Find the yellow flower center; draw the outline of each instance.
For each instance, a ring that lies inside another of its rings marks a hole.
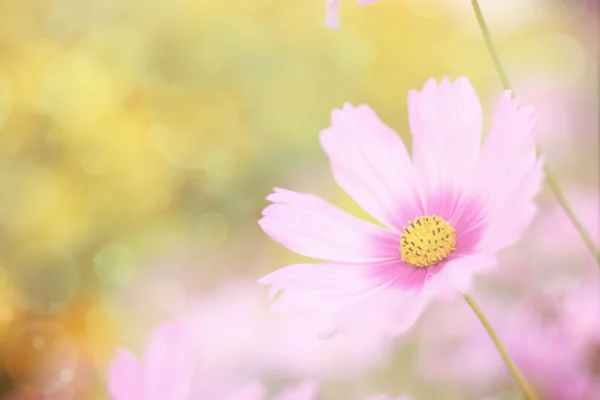
[[[408,226],[403,227],[404,233],[401,234],[401,242],[400,247],[402,260],[412,266],[419,267],[426,267],[437,263],[443,260],[455,249],[456,237],[454,228],[447,222],[434,214],[431,216],[423,216],[415,218],[414,221],[409,221]]]

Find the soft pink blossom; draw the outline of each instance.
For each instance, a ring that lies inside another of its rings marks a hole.
[[[596,261],[587,248],[580,235],[563,209],[556,200],[552,199],[552,203],[542,211],[532,227],[532,234],[541,253],[549,256],[548,262],[551,258],[563,264],[572,260],[579,255],[583,255],[588,260],[581,266],[596,268]],[[596,246],[600,246],[600,210],[598,206],[600,202],[600,195],[597,190],[577,186],[564,187],[565,195],[573,211],[589,234],[591,239]]]
[[[333,29],[340,29],[339,8],[339,0],[326,0],[327,2],[326,27]]]
[[[527,295],[511,303],[486,295],[477,296],[480,304],[494,322],[494,326],[508,353],[541,398],[551,400],[598,399],[600,380],[595,376],[600,348],[600,279],[595,268],[579,286],[559,293],[545,293],[541,290],[536,290],[534,295]],[[419,368],[428,379],[452,382],[475,392],[488,391],[502,383],[510,385],[511,379],[489,336],[481,324],[469,309],[444,305],[437,308],[428,318],[424,318],[419,330]],[[445,327],[439,331],[440,320]]]
[[[188,299],[185,307],[172,315],[170,325],[175,325],[185,334],[186,340],[170,343],[161,339],[166,335],[151,335],[147,348],[158,347],[167,348],[172,354],[187,354],[188,360],[193,360],[191,399],[220,398],[250,380],[267,378],[294,382],[307,376],[321,379],[349,379],[371,371],[386,362],[389,358],[392,341],[382,339],[369,330],[356,330],[327,341],[320,340],[316,335],[319,327],[318,321],[307,316],[290,318],[269,312],[262,289],[252,281],[239,279],[222,284],[216,292]],[[111,370],[123,365],[124,360],[137,360],[133,364],[139,371],[147,362],[139,362],[129,351],[119,350]],[[119,372],[110,385],[118,382]],[[161,368],[171,368],[166,362]],[[125,362],[125,367],[133,365]]]
[[[580,177],[589,177],[591,182],[598,184],[598,129],[595,82],[588,79],[582,79],[577,83],[570,82],[566,77],[555,74],[545,74],[535,70],[535,72],[526,72],[515,76],[515,86],[519,87],[519,94],[523,101],[535,108],[538,123],[536,136],[539,150],[545,155],[547,163],[554,166],[559,176],[567,176],[572,171]],[[583,162],[588,166],[585,170],[580,169]]]
[[[185,345],[188,341],[188,336],[179,324],[165,324],[156,328],[151,337],[143,358],[139,359],[128,349],[119,349],[109,368],[108,377],[108,389],[114,400],[188,400],[191,392],[194,369],[194,359],[188,352],[189,348]]]
[[[239,280],[224,284],[215,292],[191,302],[178,319],[192,333],[199,356],[199,366],[204,376],[211,376],[211,382],[229,376],[248,377],[249,373],[272,376],[282,379],[296,379],[303,376],[316,376],[326,379],[350,378],[363,374],[379,366],[387,360],[393,343],[388,340],[383,340],[368,329],[358,329],[325,342],[316,337],[320,327],[319,321],[308,316],[290,318],[269,312],[262,289],[250,281]]]
[[[321,144],[329,158],[334,177],[340,186],[360,205],[386,228],[355,218],[316,196],[278,189],[266,198],[272,202],[264,211],[259,224],[271,238],[301,255],[327,260],[319,264],[297,264],[276,271],[261,279],[259,283],[271,285],[270,298],[274,299],[279,290],[285,291],[274,303],[273,308],[284,313],[297,311],[318,313],[329,321],[323,333],[329,335],[351,324],[384,324],[384,328],[400,333],[411,326],[432,296],[450,297],[469,290],[473,275],[496,266],[496,251],[517,242],[536,211],[532,199],[539,190],[542,177],[542,161],[536,158],[532,112],[506,91],[496,106],[491,128],[484,145],[480,147],[482,132],[482,110],[474,90],[465,77],[452,82],[445,78],[439,85],[431,78],[420,92],[410,90],[408,111],[413,143],[411,160],[399,136],[382,122],[367,105],[354,106],[348,104],[332,113],[332,126],[321,133]],[[429,245],[422,240],[430,233],[423,230],[432,221],[440,223],[449,241],[437,243],[432,229]],[[423,262],[426,248],[436,255],[436,262]],[[414,243],[400,244],[403,230]]]
[[[326,0],[327,4],[326,26],[332,29],[340,29],[339,8],[339,0]],[[374,2],[377,0],[359,0],[358,2],[359,6],[363,6]]]
[[[178,321],[160,325],[153,332],[144,351],[144,357],[140,360],[129,349],[119,349],[109,367],[108,376],[108,390],[113,400],[192,400],[201,399],[244,400],[262,400],[267,398],[265,389],[257,380],[245,385],[234,384],[240,381],[240,375],[230,371],[231,375],[225,379],[202,369],[197,346],[192,339],[196,333]],[[317,400],[320,384],[316,380],[308,379],[297,385],[288,386],[275,395],[268,398],[275,400]],[[395,400],[386,396],[371,397],[369,400]],[[244,337],[239,332],[245,332],[238,326],[238,338]],[[218,369],[217,359],[211,363]],[[219,382],[214,382],[216,378],[221,378]],[[405,400],[403,397],[396,400]]]

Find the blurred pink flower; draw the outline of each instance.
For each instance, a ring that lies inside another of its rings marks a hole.
[[[201,353],[194,338],[197,333],[193,327],[179,321],[160,325],[154,330],[146,347],[144,359],[140,361],[128,349],[119,349],[108,370],[108,389],[112,399],[119,400],[156,400],[160,399],[179,400],[212,399],[237,400],[263,400],[266,396],[264,387],[256,381],[232,391],[232,387],[239,387],[239,381],[247,379],[232,370],[223,371],[218,364],[221,359],[209,359],[208,361],[217,371],[215,375],[202,368]],[[288,386],[272,398],[276,400],[316,400],[319,390],[317,381],[310,379],[298,385]],[[245,336],[244,326],[236,325],[237,339]],[[379,396],[369,399],[392,400],[392,398]],[[252,372],[259,374],[263,371],[259,368]],[[220,376],[229,373],[228,377]],[[253,351],[250,347],[245,351]],[[218,348],[223,350],[225,345]],[[209,324],[206,328],[211,329]],[[270,356],[265,354],[266,359]]]
[[[302,318],[289,318],[269,312],[261,288],[249,280],[225,283],[217,292],[190,304],[178,319],[192,333],[199,356],[201,373],[213,382],[232,378],[241,379],[259,376],[275,377],[279,379],[295,379],[306,376],[337,379],[357,376],[381,365],[387,358],[393,343],[380,337],[367,329],[358,329],[325,342],[316,337],[319,327],[319,321],[307,316]]]
[[[190,357],[186,344],[188,340],[185,332],[179,324],[165,324],[156,328],[151,337],[145,352],[144,358],[140,360],[128,349],[119,349],[109,368],[108,377],[108,390],[115,400],[188,400],[191,390],[194,371],[194,357]]]
[[[486,312],[492,316],[495,328],[512,358],[534,388],[540,398],[551,400],[589,400],[598,399],[600,384],[597,374],[598,356],[600,349],[600,279],[595,268],[579,286],[559,294],[545,294],[539,291],[511,304],[483,297]],[[441,306],[429,318],[425,318],[419,333],[419,367],[426,378],[453,382],[478,392],[491,390],[500,383],[511,381],[503,363],[483,327],[467,308],[453,308]],[[435,329],[445,319],[444,330]]]
[[[340,29],[339,8],[339,0],[326,0],[327,3],[326,26],[332,29]],[[361,7],[362,6],[375,2],[377,0],[359,0],[358,3]]]
[[[556,74],[543,74],[536,70],[535,72],[523,73],[515,77],[515,86],[519,87],[519,94],[522,100],[535,108],[538,122],[536,136],[539,149],[543,152],[549,165],[554,165],[558,172],[564,174],[564,169],[571,170],[580,177],[589,175],[591,182],[598,184],[598,159],[597,155],[598,143],[598,133],[596,90],[597,85],[589,79],[582,79],[577,83],[570,82],[567,78]],[[586,163],[587,167],[584,171],[580,168],[582,162]]]
[[[571,221],[555,198],[551,196],[543,205],[521,242],[502,255],[502,266],[487,277],[483,282],[493,288],[499,288],[512,295],[521,296],[542,289],[549,293],[553,291],[563,292],[577,285],[590,269],[597,269],[597,263]],[[564,193],[575,214],[589,233],[596,246],[600,246],[600,194],[592,188],[586,188],[579,186],[563,186]]]
[[[333,29],[340,29],[339,10],[339,0],[326,0],[327,2],[326,27]]]
[[[477,96],[466,77],[452,83],[446,78],[439,85],[431,78],[420,92],[409,91],[409,118],[413,140],[412,162],[399,136],[383,123],[367,105],[352,107],[348,104],[332,113],[332,126],[321,133],[321,144],[329,157],[334,176],[340,186],[361,206],[389,229],[353,217],[316,196],[278,189],[266,198],[273,203],[265,209],[259,223],[267,235],[288,248],[305,256],[329,260],[325,263],[292,265],[265,276],[259,283],[270,285],[271,300],[280,290],[285,290],[272,307],[281,312],[305,311],[321,314],[329,321],[322,334],[330,336],[338,330],[358,321],[364,325],[384,324],[383,329],[402,332],[411,326],[432,296],[452,297],[458,292],[468,292],[474,274],[488,270],[496,264],[495,252],[518,241],[536,211],[532,199],[539,189],[542,177],[542,162],[536,159],[531,108],[523,107],[506,91],[497,105],[488,137],[481,151],[482,113]]]
[[[578,254],[584,255],[588,262],[584,267],[595,267],[596,263],[594,258],[586,247],[575,227],[560,205],[553,198],[553,203],[542,211],[536,221],[532,226],[532,233],[538,241],[541,252],[563,263]],[[581,187],[571,186],[564,189],[565,195],[575,214],[580,220],[596,246],[600,246],[600,210],[598,206],[600,202],[600,194],[595,190]]]
[[[177,327],[185,339],[170,343],[163,340],[166,336],[153,334],[147,348],[160,347],[175,355],[186,354],[188,361],[193,360],[193,364],[180,362],[178,356],[173,359],[180,364],[170,366],[166,363],[161,367],[168,371],[178,365],[185,368],[187,379],[192,380],[190,399],[205,399],[222,398],[234,388],[238,388],[245,382],[256,379],[274,379],[286,381],[295,381],[309,377],[321,380],[328,379],[348,379],[381,366],[388,358],[393,343],[378,336],[367,330],[357,330],[329,341],[320,340],[316,335],[318,322],[311,318],[289,318],[269,312],[262,288],[252,281],[236,280],[222,285],[216,293],[208,294],[187,303],[185,307],[171,317],[173,323],[169,324]],[[133,369],[137,371],[153,361],[146,356],[145,362],[138,362],[129,351],[120,350],[111,367],[110,378],[116,370],[117,377],[108,380],[111,388],[121,383],[117,376],[127,376],[120,371]],[[143,389],[136,389],[139,385],[121,387],[110,391],[115,395]],[[114,397],[119,400],[133,397]]]

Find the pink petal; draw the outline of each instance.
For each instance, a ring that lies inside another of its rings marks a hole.
[[[274,203],[266,208],[263,212],[264,216],[259,222],[260,226],[271,238],[297,253],[311,257],[337,261],[352,262],[366,262],[399,257],[399,236],[382,228],[354,217],[340,210],[323,200],[313,195],[303,194],[277,188],[267,199]]]
[[[519,185],[513,192],[510,199],[505,203],[503,207],[488,217],[488,227],[479,246],[483,251],[494,252],[517,242],[531,222],[537,210],[537,208],[533,201],[534,196],[539,192],[544,174],[543,167],[543,160],[540,158],[524,177]]]
[[[473,88],[467,78],[461,78],[452,83],[446,78],[438,86],[433,78],[427,81],[420,93],[414,90],[409,92],[408,101],[409,119],[413,140],[413,161],[421,184],[428,196],[443,190],[453,189],[452,197],[457,198],[464,181],[469,177],[478,158],[481,139],[482,117],[481,106]]]
[[[326,26],[331,29],[340,29],[339,8],[339,0],[326,0],[327,2]]]
[[[284,389],[277,395],[272,400],[316,400],[318,395],[319,390],[319,386],[316,382],[312,381],[306,381],[297,386],[288,387]]]
[[[469,185],[468,191],[478,198],[482,205],[483,213],[486,217],[487,230],[480,247],[489,251],[494,251],[511,244],[518,240],[535,213],[535,209],[532,200],[539,190],[542,177],[542,161],[536,161],[536,153],[534,137],[534,124],[531,107],[519,107],[519,99],[511,98],[508,90],[498,103],[493,118],[491,131],[484,145]]]
[[[193,376],[193,359],[194,355],[190,353],[190,349],[182,327],[177,324],[164,324],[155,330],[149,342],[144,361],[146,372],[145,378],[148,395],[148,400],[188,400],[190,395]]]
[[[397,259],[374,263],[356,264],[337,263],[299,264],[289,266],[278,270],[262,278],[258,283],[272,285],[269,293],[272,300],[281,289],[287,291],[275,302],[274,307],[284,312],[291,311],[297,306],[303,309],[314,307],[320,310],[336,310],[343,306],[359,301],[384,287],[390,286],[417,289],[423,285],[427,277],[427,269],[410,267]],[[300,304],[293,303],[294,293],[302,295]]]
[[[329,338],[340,332],[350,332],[362,329],[367,326],[374,331],[387,335],[397,336],[403,334],[413,327],[424,309],[433,297],[434,292],[427,290],[418,290],[400,289],[389,286],[384,286],[363,301],[343,307],[327,321],[319,335],[323,338]]]
[[[304,264],[293,265],[274,272],[261,279],[259,283],[272,285],[269,296],[273,299],[279,290],[285,290],[273,305],[273,309],[286,314],[302,312],[314,313],[323,316],[326,322],[321,336],[331,336],[340,330],[349,329],[356,323],[364,324],[370,318],[378,330],[393,331],[402,331],[411,326],[424,304],[415,294],[423,285],[428,276],[428,268],[414,268],[406,265],[400,260],[389,260],[367,264],[350,264],[338,263]]]
[[[359,6],[363,6],[371,3],[373,3],[377,0],[359,0],[358,3]]]
[[[422,215],[424,210],[419,188],[410,158],[399,136],[391,129],[381,122],[374,112],[366,105],[354,107],[346,103],[342,110],[335,109],[332,114],[332,126],[322,132],[320,138],[321,144],[328,156],[334,176],[339,185],[360,205],[374,217],[397,231],[401,231],[403,226],[416,215]]]
[[[140,364],[132,352],[126,349],[121,348],[117,350],[117,354],[112,361],[108,371],[108,389],[112,397],[116,400],[145,400],[143,384],[142,371]]]
[[[485,206],[486,211],[490,213],[496,212],[503,207],[526,176],[534,166],[536,159],[536,152],[533,132],[534,126],[531,107],[519,107],[519,100],[510,96],[510,92],[506,91],[498,104],[493,117],[491,130],[482,149],[480,158],[477,162],[473,175],[470,181],[469,190],[480,198]]]
[[[474,276],[479,273],[485,272],[496,266],[497,261],[494,255],[482,253],[478,253],[469,255],[457,257],[446,262],[440,267],[439,272],[434,275],[426,284],[426,289],[432,293],[432,295],[448,300],[453,300],[457,295],[465,293],[470,290]]]
[[[427,204],[429,215],[434,214],[441,217],[450,223],[455,230],[456,236],[456,249],[454,253],[463,255],[473,253],[477,248],[483,236],[486,226],[485,216],[481,202],[478,199],[465,197],[461,198],[455,196],[456,192],[449,191],[441,191],[428,197]]]

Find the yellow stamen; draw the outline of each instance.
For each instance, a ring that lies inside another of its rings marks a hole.
[[[401,242],[400,247],[402,260],[412,266],[419,267],[426,267],[437,263],[443,260],[455,249],[456,237],[454,228],[447,222],[434,214],[431,216],[423,216],[415,218],[414,221],[409,221],[408,226],[403,227],[404,233],[401,234]]]

